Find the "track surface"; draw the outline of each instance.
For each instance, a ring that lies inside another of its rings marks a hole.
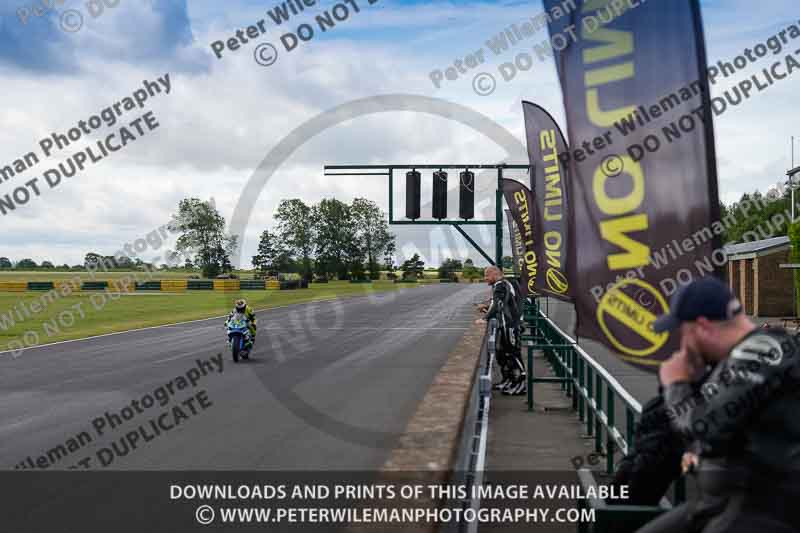
[[[482,285],[433,285],[364,297],[305,304],[259,312],[259,339],[251,361],[234,365],[227,350],[221,319],[215,319],[97,338],[29,350],[16,359],[0,354],[0,468],[12,468],[30,455],[33,460],[82,431],[90,432],[93,442],[57,461],[55,467],[64,469],[103,448],[202,389],[213,405],[192,415],[187,405],[181,408],[191,415],[177,426],[121,457],[115,457],[110,469],[370,470],[381,467],[446,357],[475,315],[471,306],[487,292]],[[107,412],[115,412],[197,366],[196,360],[209,360],[219,353],[223,354],[223,372],[215,370],[200,378],[196,387],[177,392],[164,407],[155,406],[99,438],[91,421]]]

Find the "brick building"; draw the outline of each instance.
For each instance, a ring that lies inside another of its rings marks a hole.
[[[748,315],[763,317],[794,316],[795,312],[793,297],[794,293],[793,270],[780,267],[790,263],[791,244],[788,237],[784,236],[757,241],[732,245],[725,247],[728,262],[726,272],[729,286],[742,303]]]

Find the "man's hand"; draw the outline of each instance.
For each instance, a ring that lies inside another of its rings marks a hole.
[[[703,370],[702,360],[696,355],[692,354],[684,348],[674,352],[670,358],[662,363],[659,370],[660,381],[663,386],[668,386],[676,382],[694,382]]]
[[[479,304],[477,307],[479,312],[480,312],[484,313],[488,311],[489,305],[484,303],[485,304]]]
[[[660,380],[663,386],[668,386],[676,382],[684,381],[689,383],[693,374],[688,354],[684,349],[674,352],[672,356],[661,364],[659,371]]]
[[[681,466],[683,474],[691,472],[699,465],[699,459],[697,455],[691,452],[687,452],[682,455]]]

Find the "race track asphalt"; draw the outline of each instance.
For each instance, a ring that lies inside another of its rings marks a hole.
[[[439,369],[474,317],[473,304],[486,295],[484,285],[428,285],[370,296],[297,305],[259,312],[259,337],[252,360],[234,365],[228,352],[221,318],[94,338],[28,350],[15,359],[7,354],[0,355],[0,468],[11,469],[30,456],[33,461],[62,445],[67,452],[51,453],[52,468],[67,468],[90,456],[90,468],[101,469],[98,451],[103,448],[108,469],[233,470],[374,470],[383,464]],[[108,421],[100,436],[92,423],[107,412],[118,414],[134,400],[142,401],[170,382],[173,390],[165,404],[126,410],[134,418],[111,430]],[[120,438],[155,419],[165,422],[160,435],[142,431],[135,449],[126,451]],[[207,366],[202,376],[197,360],[211,360],[222,352],[222,372]],[[93,439],[70,452],[68,441],[84,432]],[[203,390],[208,406],[203,409],[198,398],[186,405],[180,403]],[[197,384],[178,391],[189,371]],[[186,418],[175,416],[174,407],[178,406]]]

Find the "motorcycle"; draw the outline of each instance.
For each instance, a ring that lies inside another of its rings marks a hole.
[[[232,353],[233,361],[238,362],[240,357],[245,360],[249,359],[249,354],[252,347],[252,340],[250,331],[247,324],[247,320],[241,315],[233,315],[226,323],[228,343]]]

